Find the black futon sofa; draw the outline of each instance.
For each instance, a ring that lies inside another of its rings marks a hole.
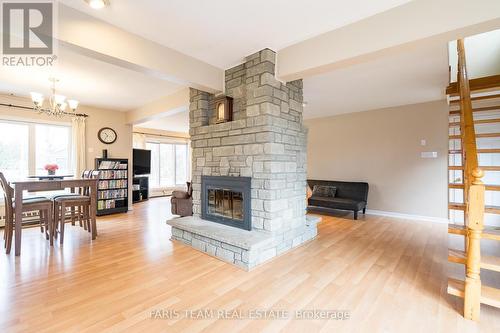
[[[358,216],[358,212],[362,210],[364,215],[366,211],[369,184],[364,182],[324,181],[326,180],[307,180],[308,185],[313,192],[312,196],[308,200],[308,210],[324,210],[333,209],[354,211],[354,220],[357,220]],[[332,188],[325,188],[324,186],[334,187],[336,189],[331,192]],[[316,184],[318,191],[314,191]]]

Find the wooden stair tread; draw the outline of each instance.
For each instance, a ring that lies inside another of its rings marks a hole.
[[[488,305],[495,307],[500,308],[500,289],[493,288],[488,286],[482,285],[481,290],[480,303]],[[448,280],[448,285],[447,292],[452,295],[463,298],[465,291],[465,285],[464,281],[456,279],[450,278]]]
[[[466,231],[464,226],[463,225],[455,224],[448,224],[448,232],[449,234],[462,235],[466,235]]]
[[[493,271],[500,272],[500,257],[481,255],[481,268]],[[459,264],[466,264],[466,256],[465,252],[460,250],[454,249],[449,249],[448,254],[448,261],[453,262]]]
[[[473,79],[469,79],[469,83],[470,91],[482,91],[496,88],[500,86],[500,75],[491,75],[493,76],[482,77]],[[458,95],[458,82],[451,82],[446,89],[446,94],[449,95],[454,96]]]
[[[486,154],[491,153],[500,153],[500,148],[493,148],[488,149],[477,149],[477,152],[480,153]],[[462,150],[461,149],[458,149],[454,150],[449,150],[449,154],[462,154]]]
[[[485,226],[482,232],[482,238],[485,239],[496,240],[500,240],[500,227]],[[458,235],[466,235],[466,230],[465,226],[457,224],[448,224],[448,233]]]
[[[479,166],[479,168],[480,168],[484,171],[500,171],[500,166]]]
[[[500,98],[500,94],[489,94],[491,95],[475,96],[471,97],[471,100],[472,102],[481,100],[492,99]],[[450,104],[460,104],[460,99],[455,99],[450,101]]]
[[[487,124],[496,123],[500,123],[500,118],[495,118],[493,119],[484,119],[474,120],[474,123],[477,124]],[[460,122],[452,122],[448,124],[451,127],[455,127],[460,126]]]
[[[500,166],[478,166],[484,171],[500,171]],[[462,170],[465,168],[462,166],[448,166],[448,169],[451,170]]]
[[[476,133],[476,138],[481,138],[496,137],[500,137],[500,133],[478,133],[477,135]],[[461,135],[451,135],[450,134],[449,139],[461,139]]]
[[[500,191],[500,185],[497,185],[485,184],[485,190],[488,191]],[[464,184],[460,183],[449,183],[448,187],[454,189],[462,189],[464,188]]]
[[[448,285],[447,290],[448,294],[463,298],[464,296],[464,282],[460,280],[451,278],[449,278],[448,281]]]
[[[500,214],[500,206],[493,206],[489,205],[491,206],[485,206],[485,211],[486,213],[495,214]],[[462,203],[451,203],[453,202],[449,203],[449,209],[456,210],[463,210],[465,209],[465,205]]]
[[[473,112],[485,112],[499,110],[500,112],[500,105],[494,105],[496,106],[492,106],[475,108],[472,109]],[[449,113],[451,115],[460,115],[460,110],[450,110]]]

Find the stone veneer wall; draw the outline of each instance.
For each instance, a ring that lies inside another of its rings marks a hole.
[[[316,226],[312,227],[306,225],[306,147],[307,129],[303,126],[303,98],[302,79],[284,84],[275,78],[275,62],[276,54],[271,50],[265,49],[246,58],[246,63],[227,70],[225,75],[226,95],[234,98],[234,121],[215,125],[214,96],[206,92],[191,88],[190,93],[190,132],[193,151],[192,181],[193,185],[193,209],[195,217],[201,215],[201,176],[241,176],[252,177],[251,192],[252,229],[271,232],[275,237],[274,256],[316,236]]]

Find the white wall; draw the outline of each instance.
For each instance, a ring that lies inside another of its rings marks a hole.
[[[369,183],[368,209],[430,217],[442,219],[447,217],[448,193],[447,188],[448,128],[448,107],[445,101],[432,102],[347,114],[324,118],[311,119],[305,122],[309,129],[308,142],[308,179],[357,181],[364,181]],[[423,159],[420,154],[425,151],[434,151],[438,153],[438,159]],[[421,139],[426,139],[426,146],[421,146]]]
[[[500,74],[500,29],[492,31],[465,38],[464,42],[465,46],[467,67],[467,72],[470,79]],[[458,60],[457,53],[457,44],[456,40],[449,43],[449,63],[451,67],[451,78],[452,82],[456,82],[457,76],[457,64]]]

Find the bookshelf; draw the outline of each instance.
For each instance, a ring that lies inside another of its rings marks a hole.
[[[99,216],[128,211],[128,159],[102,158],[95,158],[96,169],[99,170],[99,176],[97,196],[97,215]]]

